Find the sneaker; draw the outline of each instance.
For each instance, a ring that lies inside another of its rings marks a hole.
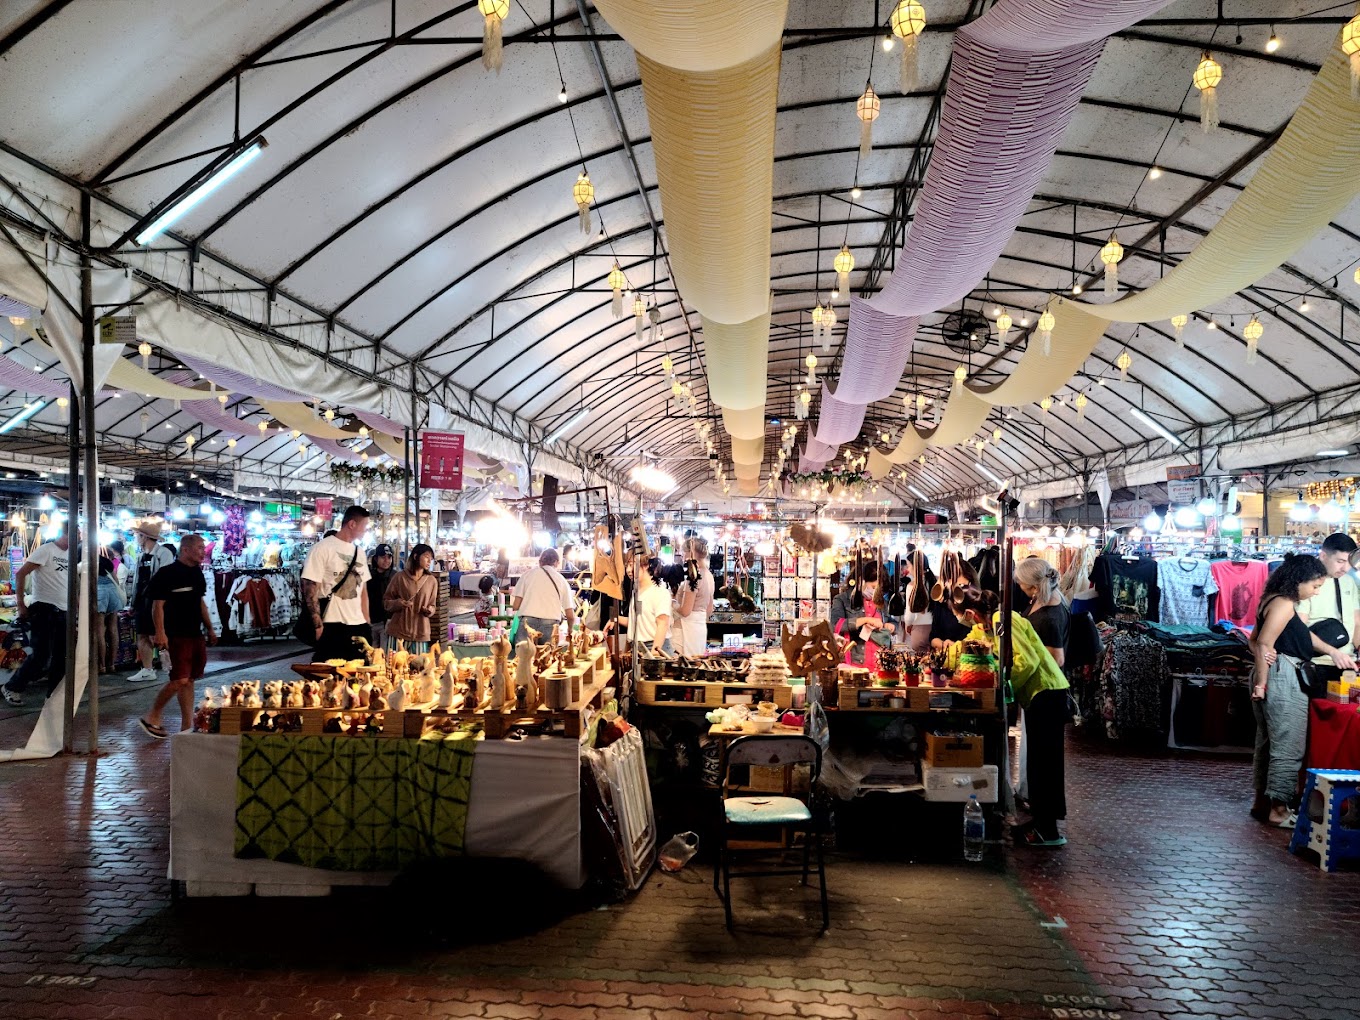
[[[150,668],[144,668],[139,671],[130,675],[126,678],[128,683],[140,683],[152,681],[157,679],[158,675],[156,671]]]
[[[22,706],[24,702],[23,694],[11,690],[8,686],[0,686],[0,695],[2,695],[5,701],[11,705],[18,706]]]

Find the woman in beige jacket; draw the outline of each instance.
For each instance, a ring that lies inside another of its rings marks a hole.
[[[427,652],[431,639],[431,620],[437,613],[438,580],[429,572],[434,556],[433,549],[427,544],[418,544],[411,551],[404,569],[392,577],[384,595],[384,605],[389,614],[386,633],[386,641],[389,647],[395,647],[396,640],[401,640],[410,652]]]

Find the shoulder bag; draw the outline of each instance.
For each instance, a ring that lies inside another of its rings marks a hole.
[[[295,623],[293,629],[293,637],[309,647],[315,647],[318,640],[310,615],[306,612],[304,605],[304,610]],[[318,604],[319,612],[323,622],[331,600],[335,593],[345,582],[353,571],[357,561],[358,549],[356,544],[354,553],[346,570],[327,595],[319,600]]]

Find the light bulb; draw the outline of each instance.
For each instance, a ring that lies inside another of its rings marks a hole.
[[[1265,51],[1268,53],[1275,53],[1280,47],[1282,43],[1279,37],[1277,36],[1272,27],[1272,32],[1265,45]]]
[[[851,195],[852,199],[859,199],[862,195],[862,189],[857,185],[851,188]]]
[[[1073,295],[1080,295],[1082,292],[1082,286],[1078,283],[1074,283],[1071,291]]]
[[[558,96],[558,101],[562,104],[566,104],[568,100],[568,96],[565,84],[563,81]]]
[[[1310,308],[1310,304],[1306,297],[1302,301],[1300,305],[1300,312],[1308,312]]]
[[[1029,324],[1029,319],[1028,315],[1023,315],[1020,321],[1020,325],[1023,327],[1027,327]]]
[[[884,52],[890,52],[894,49],[895,42],[894,37],[890,34],[888,34],[883,37],[881,44]]]
[[[1162,175],[1162,171],[1160,167],[1153,165],[1148,172],[1149,179],[1157,179]]]
[[[1214,331],[1218,329],[1217,321],[1211,318],[1206,325],[1206,329],[1209,330]]]

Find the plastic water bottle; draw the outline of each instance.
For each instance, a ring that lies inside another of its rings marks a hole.
[[[964,856],[967,861],[978,862],[983,859],[985,836],[985,820],[983,810],[977,799],[976,795],[972,795],[966,805],[963,814]]]

